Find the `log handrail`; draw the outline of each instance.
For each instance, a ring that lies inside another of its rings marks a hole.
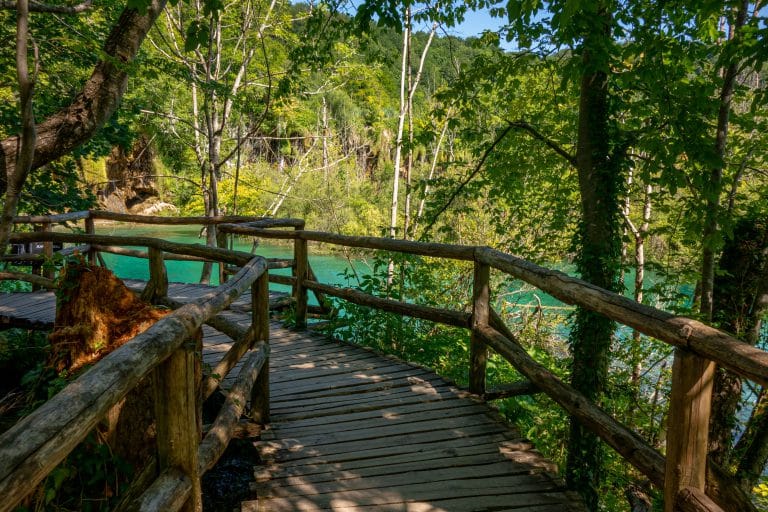
[[[299,294],[314,290],[369,307],[452,325],[467,323],[472,333],[470,374],[472,391],[484,393],[483,343],[490,345],[530,380],[532,384],[555,400],[558,404],[597,434],[660,488],[666,487],[666,510],[688,506],[692,496],[704,495],[704,467],[707,468],[706,488],[718,504],[730,510],[755,510],[748,497],[714,464],[703,464],[701,456],[702,437],[698,437],[691,449],[670,451],[668,461],[635,434],[535,363],[519,345],[508,339],[509,332],[501,333],[489,325],[484,312],[484,294],[482,288],[487,280],[487,268],[493,268],[535,286],[566,303],[584,307],[692,354],[704,361],[713,361],[742,376],[768,386],[768,353],[698,321],[668,313],[636,302],[560,272],[550,270],[490,248],[414,242],[384,238],[350,236],[302,230],[271,230],[243,225],[224,224],[219,227],[224,232],[278,239],[293,239],[297,245],[312,241],[351,247],[471,261],[475,263],[475,291],[473,295],[473,315],[375,297],[355,290],[324,285],[299,274],[293,278],[280,278],[281,282],[292,283]],[[688,382],[702,390],[697,398],[682,398],[687,391],[680,386],[674,387],[672,401],[681,403],[676,414],[682,414],[681,425],[669,425],[671,440],[690,432],[706,430],[709,411],[702,408],[702,397],[708,388],[705,382]],[[712,500],[700,499],[696,506],[706,507],[712,502],[711,512],[719,510]],[[677,474],[697,476],[678,479]],[[685,503],[675,496],[685,496]],[[688,413],[699,408],[696,414]],[[306,299],[299,295],[297,301]]]
[[[242,266],[246,264],[253,258],[253,254],[206,246],[201,244],[191,244],[179,243],[148,237],[133,237],[106,235],[96,235],[53,232],[31,232],[29,233],[13,233],[10,238],[11,242],[49,241],[67,243],[84,243],[92,245],[119,246],[139,246],[150,247],[170,253],[197,257]]]
[[[182,306],[106,356],[56,395],[21,420],[0,436],[0,493],[4,498],[0,503],[0,511],[10,510],[37,486],[56,465],[63,460],[96,425],[111,407],[119,401],[145,377],[173,354],[206,322],[228,306],[249,289],[265,289],[268,276],[266,259],[249,255],[249,259],[232,279],[201,298]],[[199,489],[199,475],[193,472],[193,478],[166,470],[162,476],[141,498],[141,503],[183,503],[190,490]],[[227,429],[225,425],[218,430],[216,442],[209,440],[204,451],[206,466],[218,459],[232,432],[220,432]],[[253,304],[254,319],[258,319],[259,338],[266,343],[264,331],[268,306],[267,301],[262,305]],[[151,239],[150,249],[177,251],[186,249],[177,244]],[[232,262],[242,261],[242,254],[217,249],[205,254],[221,256]],[[42,232],[29,234],[39,237],[56,239],[61,233]],[[71,240],[87,238],[95,240],[99,235],[74,235]],[[261,360],[268,356],[268,345],[261,344]],[[246,384],[256,378],[251,364],[251,378],[245,380]],[[193,459],[195,466],[200,455],[196,453]]]
[[[712,463],[707,464],[706,490],[717,504],[707,498],[703,490],[702,456],[700,452],[701,438],[690,449],[669,451],[667,459],[645,443],[641,438],[533,361],[491,310],[489,315],[485,313],[487,270],[492,268],[529,283],[566,303],[586,308],[677,348],[680,353],[715,362],[735,373],[764,385],[768,385],[768,353],[745,343],[724,332],[692,319],[671,314],[636,302],[560,272],[547,269],[513,256],[487,247],[417,242],[374,237],[360,237],[304,230],[303,221],[291,220],[196,217],[169,222],[155,218],[149,223],[168,224],[217,224],[220,232],[275,239],[295,240],[294,277],[271,276],[270,281],[292,284],[297,305],[297,325],[304,325],[306,313],[306,293],[310,290],[342,298],[355,303],[396,313],[467,328],[472,332],[473,357],[472,388],[477,392],[484,391],[483,350],[487,344],[515,366],[536,389],[545,393],[604,440],[659,487],[664,487],[666,473],[666,510],[681,509],[719,511],[718,505],[727,510],[755,510],[747,495],[736,486]],[[381,250],[430,257],[473,261],[476,267],[472,314],[374,297],[359,291],[322,284],[308,274],[307,241],[373,250]],[[680,400],[686,386],[697,385],[705,395],[707,387],[701,382],[690,382],[673,388],[672,402],[678,401],[678,415],[684,425],[668,427],[676,429],[675,435],[686,432],[692,423],[705,424],[709,416],[705,410],[697,416],[688,411],[701,406],[699,398]],[[155,250],[191,254],[197,257],[225,257],[199,245],[150,242],[145,238],[133,238],[133,245],[145,244]],[[14,234],[14,241],[74,241],[55,233]],[[80,236],[79,241],[94,245],[126,242],[96,235]],[[91,211],[89,218],[108,218],[117,221],[117,215]],[[687,475],[693,464],[699,466],[693,477],[670,478],[671,473]],[[123,214],[119,220],[142,222]],[[240,253],[226,262],[234,264]]]
[[[223,231],[266,238],[289,239],[299,239],[349,247],[405,253],[433,257],[475,261],[485,264],[535,286],[567,304],[576,305],[598,312],[611,319],[671,345],[685,348],[763,386],[768,386],[768,352],[752,346],[722,331],[690,318],[675,315],[634,301],[617,293],[604,290],[592,284],[561,272],[548,269],[514,256],[483,246],[466,246],[409,241],[372,237],[359,237],[301,230],[291,231],[271,230],[226,224],[219,227]]]

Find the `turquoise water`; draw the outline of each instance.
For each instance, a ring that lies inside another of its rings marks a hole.
[[[121,236],[143,236],[159,238],[173,242],[196,244],[204,244],[205,240],[199,236],[199,228],[192,226],[114,225],[99,225],[96,230],[97,234]],[[313,254],[310,245],[309,262],[320,282],[338,285],[351,285],[340,275],[346,270],[351,268],[350,262],[342,256],[333,254]],[[148,263],[147,259],[104,253],[103,257],[108,267],[114,271],[117,276],[122,278],[147,280],[149,276]],[[169,282],[198,283],[202,270],[202,262],[177,261],[167,260],[166,265]],[[267,258],[278,258],[293,259],[293,244],[277,245],[260,240],[254,253]],[[252,238],[237,238],[232,247],[236,250],[251,253],[253,248]],[[272,283],[269,288],[276,291],[288,291],[291,287]],[[281,269],[270,271],[276,274],[290,275],[292,269]],[[211,284],[218,284],[218,271],[215,265]],[[352,260],[357,270],[363,266],[361,262]],[[310,302],[314,301],[313,294],[310,294]]]

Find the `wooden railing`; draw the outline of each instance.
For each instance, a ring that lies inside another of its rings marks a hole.
[[[201,510],[200,478],[222,456],[249,399],[251,403],[251,417],[262,424],[269,421],[268,339],[269,323],[268,261],[263,258],[245,253],[193,244],[178,244],[151,238],[94,235],[93,219],[115,217],[101,212],[80,212],[61,216],[22,218],[17,222],[32,222],[50,227],[54,222],[86,220],[87,234],[57,233],[48,228],[12,235],[11,243],[44,242],[49,246],[55,242],[75,244],[95,260],[97,256],[93,251],[130,246],[145,246],[150,265],[150,279],[143,293],[144,297],[156,303],[170,303],[164,260],[170,255],[195,258],[242,267],[233,277],[201,298],[187,304],[174,304],[178,309],[106,356],[57,394],[0,436],[0,511],[11,510],[41,482],[87,435],[108,412],[146,377],[154,375],[155,407],[158,453],[152,468],[156,473],[151,485],[136,499],[135,508],[142,510]],[[234,345],[202,383],[200,347],[201,326],[207,322],[234,339]],[[203,438],[198,420],[201,403],[243,357],[244,363],[217,418]],[[244,328],[218,314],[249,289],[252,296],[252,315],[250,327]],[[50,285],[48,278],[38,276],[33,282]],[[172,224],[187,223],[188,219],[169,219]],[[19,278],[18,273],[0,278]],[[205,219],[206,223],[224,219]],[[19,260],[19,254],[7,259]]]
[[[297,326],[306,326],[306,293],[311,290],[385,311],[465,328],[471,330],[469,386],[471,392],[485,394],[487,352],[490,347],[514,366],[528,381],[513,385],[517,393],[543,392],[581,423],[595,433],[656,486],[664,491],[666,511],[755,511],[748,495],[719,468],[706,460],[706,454],[713,362],[764,386],[768,384],[768,353],[698,321],[668,313],[636,302],[562,273],[546,269],[516,257],[489,248],[415,242],[382,238],[358,237],[301,230],[275,230],[235,224],[220,224],[219,231],[265,238],[290,239],[295,241],[295,275],[282,281],[294,285]],[[524,349],[490,306],[489,274],[494,269],[529,283],[564,302],[589,309],[675,347],[671,395],[665,457],[636,434],[534,360]],[[309,278],[307,271],[307,245],[309,241],[329,244],[475,262],[471,313],[443,309],[372,296],[356,290],[326,285]]]
[[[304,219],[284,218],[280,219],[251,216],[226,216],[212,217],[200,216],[178,217],[149,216],[126,214],[97,210],[89,210],[46,216],[19,216],[14,219],[14,224],[32,226],[34,233],[52,233],[54,226],[60,224],[80,228],[86,236],[76,237],[71,233],[58,233],[54,236],[41,238],[28,233],[16,233],[10,242],[25,244],[41,240],[44,246],[42,254],[10,254],[0,257],[0,261],[32,264],[38,274],[43,261],[52,259],[55,243],[82,244],[68,247],[58,252],[63,255],[71,254],[76,251],[87,255],[92,265],[98,262],[106,266],[101,254],[106,253],[137,258],[150,259],[149,251],[133,249],[124,246],[147,246],[149,237],[128,237],[136,243],[126,244],[126,239],[120,240],[104,235],[97,235],[98,220],[128,224],[167,226],[198,226],[202,228],[234,223],[244,227],[256,227],[261,229],[282,228],[304,229]],[[206,251],[206,247],[199,244],[187,244],[184,252],[165,251],[164,260],[182,261],[218,262],[220,282],[225,282],[231,272],[227,261],[218,259],[223,253]],[[34,287],[52,289],[55,285],[50,271],[41,276],[33,273],[11,272],[0,272],[0,280],[18,280],[32,283]],[[295,259],[271,258],[267,260],[269,269],[293,268],[295,277]],[[327,314],[323,293],[313,290],[320,307],[302,306],[308,311]],[[270,282],[278,284],[291,284],[296,282],[285,276],[270,274]],[[222,233],[220,249],[227,245],[226,233]],[[242,258],[249,257],[243,254],[234,264],[235,268],[244,263]],[[306,271],[311,278],[315,275],[308,262]],[[293,290],[292,297],[303,296]]]
[[[595,433],[665,493],[665,511],[688,510],[715,512],[719,510],[755,511],[750,499],[723,471],[706,460],[706,435],[709,412],[712,361],[761,385],[768,385],[768,354],[700,322],[652,308],[567,275],[485,247],[425,243],[370,237],[356,237],[304,230],[304,221],[245,217],[189,218],[140,217],[100,212],[82,212],[59,216],[21,218],[17,221],[51,225],[55,222],[85,220],[86,235],[72,235],[39,228],[37,233],[14,234],[14,241],[40,240],[81,244],[94,261],[98,250],[149,258],[151,278],[144,296],[158,301],[167,291],[162,262],[171,252],[185,259],[193,258],[237,265],[247,265],[251,255],[188,244],[173,244],[148,238],[130,238],[130,245],[146,245],[148,252],[125,249],[126,239],[95,234],[94,219],[161,224],[216,224],[220,233],[294,241],[294,260],[263,262],[271,268],[293,267],[293,277],[270,275],[269,281],[292,285],[297,327],[307,324],[307,291],[338,297],[364,306],[470,329],[470,391],[485,395],[487,351],[491,348],[508,361],[528,380],[508,386],[512,393],[491,393],[495,396],[543,391],[572,416]],[[490,306],[490,270],[499,271],[529,283],[564,302],[584,307],[676,347],[665,457],[636,434],[531,358]],[[308,241],[474,262],[474,285],[470,312],[455,311],[375,297],[359,291],[320,283],[314,276],[308,261]],[[225,374],[254,340],[266,339],[263,329],[252,327],[247,335],[226,324],[225,319],[212,313],[194,324],[198,326],[205,321],[231,335],[250,340],[227,355],[213,374]],[[179,475],[167,475],[153,487],[165,485],[166,480],[179,482]],[[266,295],[266,280],[262,279],[254,298]],[[0,495],[5,490],[6,475],[0,472]],[[205,384],[206,394],[215,389],[216,382],[210,380]],[[253,400],[265,400],[268,395],[255,393]],[[169,354],[180,345],[170,344]],[[198,461],[212,460],[199,454]],[[266,412],[258,419],[267,421]]]

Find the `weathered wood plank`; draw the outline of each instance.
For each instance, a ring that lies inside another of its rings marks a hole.
[[[420,501],[430,503],[434,501],[442,501],[452,498],[467,498],[476,499],[482,497],[489,497],[488,503],[502,504],[506,506],[516,506],[521,507],[545,504],[551,505],[558,504],[562,506],[569,503],[564,493],[550,492],[556,488],[537,490],[535,485],[521,488],[521,493],[515,493],[515,489],[504,486],[479,486],[477,481],[453,481],[450,486],[443,484],[429,486],[418,484],[393,488],[369,489],[362,491],[342,491],[337,493],[305,496],[296,494],[292,496],[279,496],[293,502],[296,507],[292,510],[307,510],[300,504],[305,500],[311,500],[312,504],[320,509],[332,507],[333,511],[338,510],[338,504],[345,504],[357,506],[383,506]],[[269,499],[268,509],[272,510],[273,500]],[[478,510],[478,500],[473,507],[468,510]]]
[[[675,502],[677,509],[681,512],[725,512],[718,505],[701,490],[694,488],[683,488],[677,494]]]
[[[165,470],[138,499],[137,508],[140,512],[153,512],[161,510],[171,512],[176,512],[182,508],[186,502],[192,490],[192,483],[190,478],[180,470],[173,468]]]
[[[410,378],[429,377],[429,372],[422,370],[408,370],[404,369],[379,378],[374,382],[351,379],[348,379],[344,386],[320,389],[315,386],[305,386],[300,390],[291,390],[289,386],[282,388],[276,388],[272,396],[275,398],[285,398],[286,396],[301,397],[306,398],[310,397],[314,398],[366,392],[370,390],[387,389],[398,387],[411,385]]]
[[[468,447],[493,446],[496,451],[505,443],[514,441],[518,436],[506,429],[492,434],[460,437],[448,437],[444,439],[424,442],[417,442],[407,445],[393,444],[377,447],[359,446],[357,450],[344,452],[319,454],[312,456],[302,457],[291,460],[285,459],[283,450],[288,450],[287,446],[276,441],[264,443],[258,446],[259,450],[266,454],[279,455],[279,470],[302,468],[306,466],[357,463],[361,462],[401,456],[411,457],[416,453],[440,450],[448,450],[451,454],[455,450]]]
[[[664,512],[675,512],[678,492],[686,488],[698,489],[703,492],[706,484],[707,448],[712,391],[715,373],[715,364],[686,350],[677,348],[674,356],[667,436],[666,468],[664,488]]]
[[[225,402],[211,427],[200,445],[198,452],[198,471],[201,475],[210,470],[222,455],[234,432],[234,428],[245,410],[245,406],[256,378],[262,370],[269,353],[269,346],[262,341],[248,356],[244,362],[234,385],[230,388]]]
[[[436,449],[420,450],[402,454],[390,455],[332,463],[324,462],[316,464],[306,464],[294,466],[278,466],[268,475],[271,479],[275,480],[292,476],[300,476],[312,481],[320,482],[346,478],[359,478],[360,476],[398,473],[402,473],[404,465],[413,470],[443,467],[455,467],[495,462],[503,460],[504,456],[501,452],[501,448],[495,443]],[[521,465],[523,471],[530,471],[529,467]],[[532,449],[529,442],[525,449]]]
[[[468,422],[487,413],[487,408],[474,404],[465,404],[453,403],[451,407],[440,409],[421,407],[421,410],[404,413],[397,413],[386,411],[377,415],[354,414],[332,417],[338,420],[324,423],[307,422],[297,425],[293,422],[283,425],[277,424],[272,427],[279,436],[298,436],[306,433],[317,432],[329,432],[338,433],[372,429],[385,424],[388,427],[409,425],[434,420],[451,420],[470,416]],[[349,419],[350,416],[362,416],[357,419]]]
[[[181,508],[186,512],[202,512],[202,497],[198,464],[198,445],[200,441],[200,427],[197,420],[197,413],[199,406],[197,379],[199,362],[196,351],[196,342],[187,341],[156,368],[154,376],[154,386],[155,418],[157,437],[158,465],[161,471],[177,469],[183,472],[191,484],[190,491],[181,486],[176,487],[179,502],[185,493],[187,497]],[[157,490],[162,491],[164,500],[176,501],[172,495],[166,495],[167,487]],[[199,330],[192,336],[197,339],[201,334]],[[152,501],[151,495],[145,493],[144,497]]]
[[[324,443],[322,439],[312,440],[317,442],[311,446],[302,444],[303,448],[281,454],[280,460],[295,460],[303,458],[341,454],[351,454],[355,457],[357,452],[378,448],[386,448],[396,444],[404,447],[426,443],[434,443],[464,438],[482,438],[489,435],[498,434],[506,431],[506,427],[494,422],[486,424],[468,426],[458,429],[435,429],[431,431],[422,431],[396,434],[385,437],[372,438],[363,436],[359,439],[346,439],[341,441],[329,438]]]
[[[281,416],[271,425],[276,429],[289,429],[294,430],[309,427],[314,428],[331,425],[336,429],[347,423],[355,423],[359,421],[374,419],[384,421],[397,420],[415,414],[432,413],[441,414],[445,411],[454,409],[461,410],[468,409],[478,414],[488,413],[487,407],[466,399],[455,398],[448,400],[442,400],[437,402],[425,403],[420,402],[415,404],[389,406],[357,412],[347,412],[339,417],[317,416],[299,420],[294,419],[288,420]]]
[[[511,488],[518,493],[544,492],[561,489],[549,476],[541,474],[509,474],[509,465],[504,461],[494,463],[451,468],[418,470],[410,470],[406,473],[373,476],[368,478],[352,478],[342,479],[331,482],[310,482],[301,477],[287,477],[271,485],[264,486],[272,495],[289,497],[293,495],[311,496],[316,494],[319,501],[351,492],[364,491],[375,492],[379,490],[396,491],[415,498],[421,493],[429,492],[434,497],[445,498],[455,496],[471,496],[477,494],[478,483],[476,479],[488,478],[493,480],[490,489],[497,492],[504,487],[507,493]],[[442,490],[442,495],[434,496],[434,492]]]

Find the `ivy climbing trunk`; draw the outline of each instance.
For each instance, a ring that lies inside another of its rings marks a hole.
[[[612,45],[610,30],[612,20],[608,9],[603,3],[594,17],[584,12],[585,30],[581,51],[582,64],[576,161],[581,199],[581,220],[578,244],[577,268],[583,279],[607,290],[617,290],[620,265],[621,235],[619,214],[620,166],[612,154],[608,85],[610,67],[607,49]],[[572,357],[572,385],[587,398],[599,404],[606,385],[611,339],[615,324],[602,315],[578,308],[570,338]],[[566,477],[568,485],[582,494],[590,511],[598,509],[598,489],[602,474],[602,448],[598,438],[572,418],[567,458]]]

